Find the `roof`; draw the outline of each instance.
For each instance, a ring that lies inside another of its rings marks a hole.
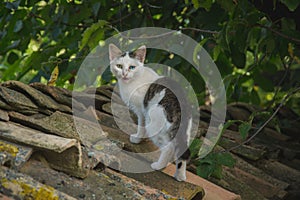
[[[0,192],[8,198],[24,198],[28,196],[43,199],[107,199],[166,199],[171,198],[194,199],[221,199],[239,199],[240,195],[245,199],[260,199],[276,197],[281,199],[293,193],[288,187],[300,180],[298,169],[289,166],[277,159],[275,151],[282,150],[288,153],[298,155],[299,151],[297,145],[284,146],[293,136],[281,134],[269,127],[265,128],[264,132],[253,143],[245,145],[233,152],[237,162],[234,168],[224,168],[224,176],[222,180],[205,180],[194,174],[196,168],[191,164],[189,166],[188,181],[183,183],[175,181],[172,177],[174,170],[174,165],[169,165],[165,170],[146,173],[126,173],[122,172],[126,167],[126,161],[142,160],[145,168],[149,167],[149,161],[151,157],[142,158],[133,156],[129,152],[150,152],[157,149],[150,141],[146,141],[139,145],[129,143],[128,135],[119,128],[120,125],[133,130],[135,129],[120,117],[116,121],[113,116],[117,110],[118,116],[122,116],[126,110],[119,97],[113,92],[113,86],[104,86],[97,88],[90,88],[82,92],[73,92],[60,88],[39,83],[33,83],[29,85],[16,81],[8,81],[0,85],[0,153],[1,175]],[[231,104],[228,109],[228,116],[232,119],[246,119],[249,114],[258,108],[245,104]],[[220,143],[221,147],[228,148],[238,143],[240,139],[236,131],[229,130],[224,133]],[[206,131],[210,114],[209,107],[202,107],[199,133]],[[289,173],[286,177],[278,179],[277,169],[284,170]],[[277,142],[271,144],[267,142],[270,137]],[[111,98],[117,103],[112,108]],[[276,158],[270,161],[270,155]],[[290,158],[297,160],[296,155]]]

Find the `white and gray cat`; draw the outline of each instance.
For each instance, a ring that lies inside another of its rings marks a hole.
[[[152,169],[159,170],[167,166],[168,162],[172,162],[176,159],[176,172],[174,176],[176,180],[181,181],[186,180],[186,163],[190,156],[190,152],[188,147],[192,123],[192,117],[190,107],[186,100],[184,92],[178,83],[169,78],[160,76],[150,68],[144,66],[144,62],[146,54],[146,46],[142,46],[133,52],[127,52],[123,54],[121,50],[113,44],[109,44],[109,50],[110,66],[111,72],[117,77],[121,98],[138,117],[138,128],[137,133],[130,136],[131,143],[140,143],[142,139],[147,137],[151,139],[154,144],[159,147],[161,153],[158,161],[151,164]]]

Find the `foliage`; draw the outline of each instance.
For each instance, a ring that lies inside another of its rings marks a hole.
[[[59,75],[56,81],[56,85],[72,89],[76,73],[85,57],[100,42],[112,36],[120,31],[141,27],[162,27],[179,30],[191,37],[206,49],[217,65],[223,78],[226,88],[228,102],[234,102],[239,101],[259,105],[266,108],[271,108],[278,104],[285,94],[294,88],[299,87],[300,63],[299,48],[300,42],[299,1],[277,0],[270,1],[242,0],[225,1],[219,0],[178,0],[166,1],[146,0],[142,1],[132,0],[39,0],[35,1],[25,0],[4,0],[0,7],[0,82],[13,79],[28,83],[33,82],[46,82],[50,77],[53,70],[58,66]],[[186,77],[193,85],[201,104],[204,103],[205,85],[197,72],[181,58],[174,56],[170,56],[168,52],[150,50],[147,58],[148,62],[155,63],[167,64],[174,68]],[[286,104],[300,115],[299,93],[290,98]],[[252,121],[248,122],[240,122],[239,128],[242,135],[246,138]],[[223,159],[208,157],[220,164]],[[204,160],[201,165],[208,165],[210,161]],[[212,175],[211,171],[205,175]]]
[[[222,166],[225,166],[232,167],[235,165],[235,161],[229,153],[209,153],[204,159],[198,160],[197,167],[197,174],[202,177],[207,178],[210,176],[220,179],[222,178]]]
[[[231,155],[231,154],[227,152],[225,153],[210,152],[205,158],[199,160],[197,159],[193,162],[197,165],[196,172],[200,177],[207,178],[211,176],[220,179],[222,178],[222,166],[234,167],[235,161]],[[198,153],[201,146],[201,140],[199,139],[195,139],[192,143],[190,147],[192,158],[197,158],[197,153]]]

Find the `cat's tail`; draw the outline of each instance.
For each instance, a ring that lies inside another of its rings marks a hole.
[[[177,141],[177,148],[175,153],[176,159],[176,171],[174,176],[176,180],[181,181],[185,181],[186,179],[186,166],[188,161],[189,161],[191,154],[189,147],[190,139],[192,127],[192,118],[190,118],[186,127],[185,133],[181,133],[179,141]]]
[[[188,122],[184,128],[186,130],[179,131],[178,135],[179,134],[180,134],[176,139],[177,144],[176,147],[177,147],[176,152],[176,159],[189,160],[190,158],[190,154],[189,147],[191,134],[192,126],[192,119],[191,117],[188,121]]]
[[[187,144],[189,147],[191,139],[191,137],[190,139],[191,135],[192,127],[192,121],[193,123],[192,116],[189,120],[186,132],[187,138]]]

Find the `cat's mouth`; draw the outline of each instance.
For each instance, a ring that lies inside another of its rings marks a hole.
[[[125,81],[129,81],[131,79],[127,77],[122,77],[122,80]]]

